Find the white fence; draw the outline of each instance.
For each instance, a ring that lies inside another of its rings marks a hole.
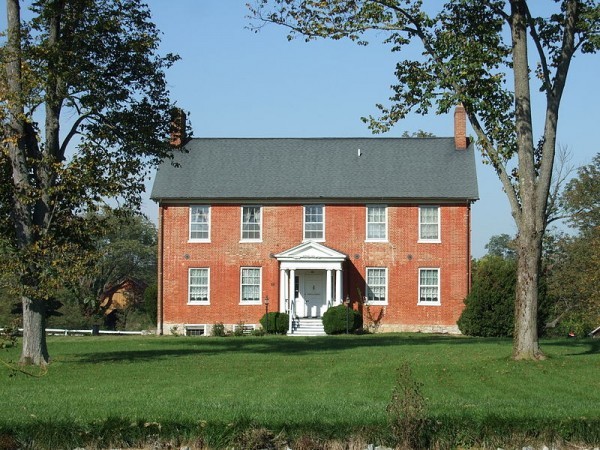
[[[62,335],[66,336],[71,335],[92,335],[94,330],[90,329],[68,329],[46,328],[46,334],[51,335]],[[149,335],[154,333],[150,331],[119,331],[101,330],[97,330],[98,334],[113,335]],[[18,328],[19,334],[22,334],[23,328]],[[4,328],[0,328],[0,333],[4,331]]]

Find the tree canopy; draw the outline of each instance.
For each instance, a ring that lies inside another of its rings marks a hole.
[[[397,78],[387,105],[379,104],[380,116],[363,118],[374,133],[385,132],[411,112],[425,114],[431,111],[446,113],[459,102],[465,109],[485,161],[491,164],[501,181],[509,201],[518,232],[516,247],[518,257],[513,358],[518,359],[540,359],[544,357],[538,345],[537,330],[538,289],[542,242],[548,220],[548,200],[556,149],[556,137],[560,106],[573,56],[577,53],[595,53],[600,46],[600,7],[595,0],[565,0],[543,3],[524,0],[449,0],[436,11],[432,11],[430,2],[415,0],[258,0],[249,6],[256,31],[268,22],[282,25],[291,30],[288,39],[300,35],[309,40],[320,38],[347,38],[365,45],[370,37],[385,35],[385,42],[400,55],[395,72]],[[531,106],[536,87],[545,105],[543,113],[534,118]],[[420,56],[401,59],[407,46],[418,46],[423,51]]]
[[[143,0],[36,0],[29,4],[31,20],[22,19],[19,0],[6,0],[8,22],[7,39],[0,51],[2,70],[0,77],[0,114],[3,149],[1,154],[0,227],[7,239],[14,266],[10,269],[18,274],[23,305],[23,363],[45,364],[49,359],[44,336],[44,302],[66,283],[74,281],[84,268],[101,223],[86,219],[108,198],[117,198],[121,203],[134,206],[139,204],[146,176],[151,166],[170,154],[169,136],[173,104],[168,93],[165,72],[179,57],[171,54],[158,55],[159,32],[150,19],[150,12]]]

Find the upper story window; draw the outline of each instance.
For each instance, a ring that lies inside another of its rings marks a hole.
[[[323,241],[325,239],[324,220],[324,205],[308,205],[304,207],[304,239],[307,240]]]
[[[241,233],[241,237],[242,241],[260,241],[262,238],[261,232],[262,214],[262,208],[259,206],[242,206]]]
[[[210,206],[206,205],[195,205],[190,207],[190,220],[189,237],[190,241],[199,241],[208,242],[210,239]]]
[[[368,303],[373,304],[387,304],[387,268],[366,268],[366,295]]]
[[[246,267],[241,269],[241,303],[249,303],[258,304],[261,300],[261,268]]]
[[[419,242],[440,242],[440,208],[437,206],[421,206],[419,209]]]
[[[387,241],[387,206],[375,205],[369,206],[367,206],[366,241]]]
[[[209,304],[209,268],[189,268],[188,297],[188,302],[194,304]]]
[[[440,269],[436,268],[424,268],[419,270],[419,299],[418,303],[422,305],[440,305]]]

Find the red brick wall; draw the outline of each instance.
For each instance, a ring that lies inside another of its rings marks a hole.
[[[325,205],[325,240],[322,244],[350,256],[344,267],[344,297],[349,294],[353,301],[358,300],[358,288],[365,293],[365,267],[388,267],[388,306],[371,308],[371,315],[377,316],[382,307],[384,328],[454,327],[463,307],[463,300],[468,293],[469,247],[469,208],[466,204],[444,205],[440,206],[441,228],[441,243],[418,243],[418,205],[388,205],[388,242],[365,242],[366,209],[364,205]],[[240,243],[241,205],[212,205],[211,207],[211,243],[188,243],[189,209],[188,205],[161,205],[163,218],[163,317],[167,333],[169,324],[211,324],[218,322],[233,324],[240,322],[256,324],[265,311],[265,305],[240,305],[240,267],[249,266],[262,267],[262,298],[269,295],[271,312],[279,308],[279,263],[272,255],[285,251],[301,243],[303,236],[303,205],[264,206],[262,219],[263,237],[262,243]],[[440,290],[441,306],[418,305],[418,268],[440,268]],[[210,305],[188,305],[188,268],[210,267]]]

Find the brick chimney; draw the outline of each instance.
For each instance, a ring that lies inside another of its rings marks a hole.
[[[468,145],[468,140],[466,134],[466,112],[464,107],[461,103],[455,108],[454,117],[454,130],[455,146],[457,150],[465,150]]]
[[[186,140],[186,114],[182,109],[178,108],[173,108],[171,111],[171,128],[170,145],[178,148],[185,144]]]

